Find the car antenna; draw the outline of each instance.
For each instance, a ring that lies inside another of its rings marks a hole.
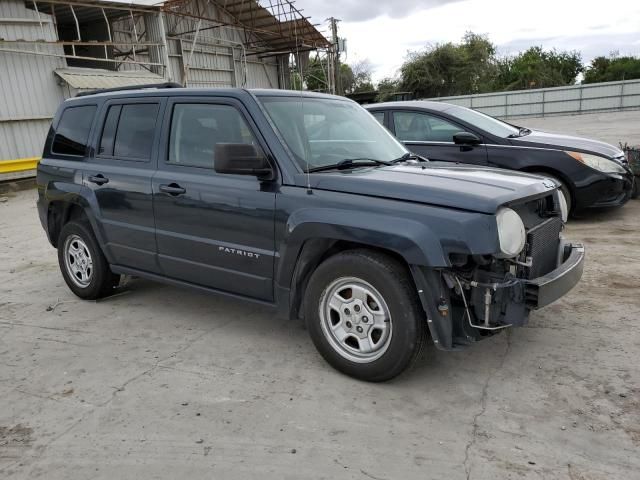
[[[298,71],[299,79],[300,102],[302,114],[302,123],[304,128],[304,96],[302,95],[303,83],[303,78],[302,67],[300,62],[299,51],[299,44],[297,30],[297,20],[294,23],[294,36],[296,44],[296,62]],[[314,194],[311,187],[309,165],[308,152],[305,151],[306,174],[307,178],[307,194],[309,195]],[[294,7],[290,3],[290,11],[292,11]]]

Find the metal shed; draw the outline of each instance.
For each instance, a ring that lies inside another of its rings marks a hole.
[[[289,84],[289,64],[293,57],[297,63],[304,62],[310,51],[330,49],[330,42],[295,6],[292,0],[171,0],[152,6],[121,2],[90,0],[1,0],[0,5],[0,161],[30,159],[39,157],[51,119],[61,101],[82,91],[111,87],[171,81],[194,87],[234,87],[287,88]],[[9,163],[0,163],[0,174],[16,169]]]

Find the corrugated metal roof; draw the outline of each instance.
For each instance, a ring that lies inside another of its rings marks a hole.
[[[134,71],[113,71],[98,69],[68,68],[55,69],[55,74],[65,81],[71,87],[79,90],[88,89],[98,89],[113,88],[144,84],[163,83],[167,81],[161,76],[150,72]]]

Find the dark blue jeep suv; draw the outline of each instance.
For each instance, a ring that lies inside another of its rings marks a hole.
[[[378,382],[398,375],[415,359],[429,334],[438,349],[458,349],[507,328],[524,325],[530,311],[545,306],[567,293],[581,278],[585,249],[561,236],[567,213],[566,199],[553,182],[532,175],[467,166],[436,166],[413,155],[361,107],[348,99],[326,95],[272,90],[154,88],[105,91],[70,99],[61,105],[51,125],[37,173],[39,217],[52,245],[57,248],[61,271],[69,288],[81,298],[93,299],[113,293],[123,273],[250,300],[293,317],[303,317],[317,349],[332,366],[354,377]]]

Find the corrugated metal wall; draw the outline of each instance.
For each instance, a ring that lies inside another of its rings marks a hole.
[[[492,116],[501,118],[554,115],[563,115],[632,109],[640,109],[640,79],[623,81],[530,90],[447,97],[431,98],[426,100],[446,102],[472,108]]]
[[[186,63],[191,62],[188,66],[187,85],[195,87],[222,87],[281,88],[278,65],[279,57],[259,58],[255,55],[244,55],[243,43],[259,40],[239,29],[225,26],[200,32],[191,56],[193,33],[193,23],[169,14],[164,14],[164,24],[158,25],[156,14],[153,19],[136,17],[135,31],[139,35],[148,29],[153,41],[158,42],[162,25],[166,35],[167,52],[160,51],[136,53],[136,61],[168,62],[168,71],[156,72],[173,81],[183,83]],[[33,52],[34,47],[0,44],[0,160],[39,157],[51,119],[59,104],[74,92],[60,84],[53,71],[67,66],[65,59],[60,57],[11,52],[7,49]],[[51,16],[27,9],[23,0],[0,0],[0,39],[11,41],[20,40],[58,40]],[[126,17],[112,25],[114,40],[133,41],[134,31],[132,18]],[[202,16],[227,21],[232,20],[214,5],[202,0],[194,0]],[[63,46],[38,44],[37,53],[64,55]],[[120,64],[118,70],[146,70],[142,65]],[[96,61],[96,67],[111,68],[110,64]]]
[[[278,76],[278,57],[269,57],[261,59],[254,55],[247,55],[246,62],[243,56],[244,51],[242,45],[247,42],[244,31],[228,26],[220,26],[216,28],[203,30],[197,34],[195,46],[192,42],[198,21],[166,13],[164,17],[164,29],[167,36],[168,61],[169,65],[167,78],[178,83],[185,84],[185,66],[188,67],[186,85],[190,87],[203,88],[224,88],[245,86],[249,88],[282,88]],[[227,22],[233,21],[230,17],[213,4],[202,0],[194,0],[194,9],[202,16]],[[130,41],[134,30],[132,20],[127,17],[113,24],[114,37],[120,41]],[[135,27],[137,32],[143,31],[155,22],[137,18]],[[120,70],[142,70],[142,66],[130,64],[122,64]],[[149,56],[144,53],[136,55],[138,60],[149,61]],[[249,34],[248,42],[253,42],[259,40]],[[153,52],[157,58],[161,53]]]
[[[257,58],[257,56],[248,54],[245,59],[242,45],[258,41],[253,35],[236,28],[225,26],[200,31],[197,37],[192,57],[190,53],[192,48],[193,33],[196,26],[194,21],[188,22],[183,19],[167,14],[165,18],[166,22],[166,31],[170,39],[168,44],[171,70],[174,82],[184,83],[185,66],[188,66],[187,85],[193,87],[240,87],[245,86],[249,88],[282,88],[278,76],[278,57]],[[197,5],[197,10],[203,16],[229,23],[233,20],[213,4],[203,0],[193,0]]]
[[[40,156],[45,138],[52,116],[59,104],[64,99],[62,90],[55,80],[53,71],[57,68],[64,67],[65,63],[63,59],[50,56],[15,53],[0,51],[0,160],[34,157]],[[0,38],[7,40],[56,40],[56,35],[50,16],[41,13],[42,27],[35,11],[25,8],[23,1],[13,0],[0,0]],[[41,53],[62,53],[62,47],[41,44],[38,48]],[[8,47],[0,43],[0,50]],[[19,45],[10,49],[22,49]]]

